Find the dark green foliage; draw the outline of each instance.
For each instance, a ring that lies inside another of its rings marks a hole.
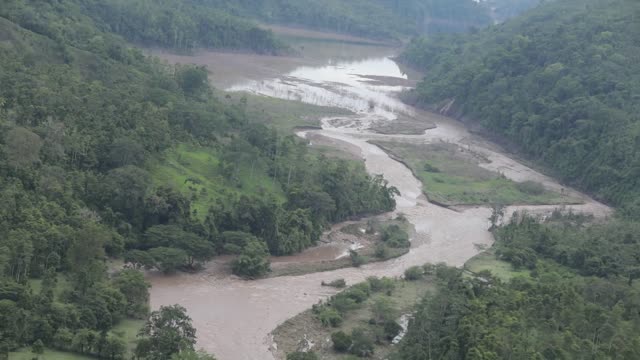
[[[161,271],[166,274],[174,273],[187,265],[188,255],[184,250],[170,247],[157,247],[149,250],[149,254],[153,257],[156,267]]]
[[[386,227],[382,230],[382,239],[387,246],[394,248],[403,248],[410,247],[411,244],[409,240],[409,236],[407,232],[400,226],[396,224],[393,224]]]
[[[351,339],[352,343],[349,352],[359,357],[369,357],[373,355],[374,349],[374,342],[372,336],[368,334],[366,330],[361,328],[356,328],[352,330]]]
[[[334,350],[338,351],[343,353],[348,351],[352,344],[351,336],[347,334],[342,331],[332,333],[331,338],[333,345]]]
[[[325,326],[337,327],[341,325],[343,321],[343,319],[339,312],[335,308],[323,306],[317,313],[316,315],[319,321]]]
[[[414,40],[402,57],[407,62],[428,70],[425,78],[413,95],[420,105],[441,108],[454,99],[451,114],[477,120],[487,131],[504,137],[529,156],[549,166],[564,180],[623,208],[622,213],[637,218],[640,194],[637,181],[640,158],[637,129],[639,122],[640,64],[636,60],[640,55],[638,18],[640,2],[627,0],[564,0],[547,2],[519,18],[469,36],[438,36]]]
[[[393,279],[386,277],[379,278],[377,277],[367,277],[367,281],[372,292],[378,292],[389,293],[393,291],[395,287],[395,283]]]
[[[136,356],[141,359],[158,360],[167,360],[171,359],[172,355],[186,351],[193,351],[196,340],[196,331],[191,324],[191,319],[186,313],[186,309],[178,305],[161,307],[159,311],[154,311],[141,331],[139,335],[141,338],[136,348]]]
[[[287,356],[286,360],[319,360],[318,356],[313,352],[295,352],[293,353],[287,354]]]
[[[497,256],[511,263],[515,267],[537,268],[538,259],[548,259],[575,270],[582,275],[625,279],[630,283],[638,277],[638,262],[640,258],[640,225],[636,222],[616,220],[606,224],[592,225],[585,229],[581,225],[581,221],[576,222],[566,217],[562,217],[551,225],[541,224],[534,219],[526,216],[520,221],[513,221],[505,226],[498,229],[496,233],[498,241],[495,246]]]
[[[402,330],[402,327],[397,322],[393,320],[389,320],[384,323],[384,328],[383,326],[384,334],[385,338],[389,341],[392,341],[395,337],[399,335]]]
[[[123,294],[127,301],[126,314],[127,316],[137,318],[145,318],[149,310],[148,306],[149,296],[148,289],[150,285],[144,278],[144,274],[139,271],[131,269],[125,269],[115,275],[113,281],[114,286]]]
[[[238,0],[234,1],[224,0],[199,0],[200,3],[212,4],[216,7],[226,9],[231,13],[258,18],[268,22],[288,24],[382,39],[398,38],[423,32],[440,32],[463,31],[473,27],[480,27],[490,24],[489,8],[470,0],[352,0],[348,1],[328,0]]]
[[[356,251],[354,250],[349,250],[349,253],[352,264],[352,266],[357,267],[358,267],[362,266],[365,262],[365,258]]]
[[[239,256],[233,261],[232,266],[233,273],[239,276],[253,279],[265,275],[270,269],[270,264],[268,248],[265,243],[256,239],[252,239],[243,248]]]
[[[413,266],[405,270],[404,275],[405,279],[411,281],[413,281],[418,280],[422,278],[424,274],[424,271],[422,267],[418,266]]]

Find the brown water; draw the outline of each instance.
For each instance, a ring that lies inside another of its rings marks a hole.
[[[421,193],[422,185],[404,165],[392,159],[379,148],[366,141],[373,139],[405,141],[423,143],[443,141],[458,144],[482,154],[491,161],[484,166],[517,181],[536,180],[551,189],[562,189],[560,184],[503,154],[493,145],[472,135],[458,122],[414,109],[398,101],[395,96],[403,87],[384,85],[383,81],[370,82],[371,76],[382,78],[407,78],[389,56],[393,55],[393,49],[380,49],[352,60],[315,59],[312,65],[303,59],[297,68],[289,69],[291,62],[284,60],[286,66],[274,65],[274,58],[243,55],[225,55],[225,68],[233,65],[229,58],[236,56],[241,68],[263,69],[252,79],[247,79],[247,72],[237,76],[228,90],[250,92],[322,105],[339,106],[356,112],[355,116],[324,119],[322,129],[313,134],[350,144],[365,161],[367,170],[373,174],[380,174],[400,191],[396,213],[403,213],[415,227],[417,234],[412,240],[412,249],[407,255],[387,262],[302,276],[273,278],[254,281],[244,281],[222,274],[214,264],[202,274],[182,274],[171,277],[152,276],[151,303],[153,308],[178,302],[186,307],[198,331],[198,346],[214,353],[220,360],[273,359],[271,349],[274,345],[268,334],[284,321],[334,293],[332,289],[320,286],[321,281],[343,278],[351,285],[370,276],[400,276],[407,267],[432,262],[443,262],[458,267],[479,252],[479,245],[488,246],[494,241],[487,229],[491,210],[482,206],[455,211],[430,204]],[[438,127],[421,135],[378,135],[366,130],[373,121],[393,121],[401,113],[435,123]],[[611,210],[574,190],[564,190],[584,200],[584,205],[570,206],[573,210],[593,213],[598,216],[606,216]],[[289,257],[286,261],[335,256],[335,250],[320,249],[307,251],[297,259]],[[522,206],[509,208],[508,213],[519,210],[543,213],[550,213],[555,206]],[[206,55],[213,62],[207,63],[215,75],[217,62],[223,55]],[[308,136],[310,132],[300,132],[300,136]]]

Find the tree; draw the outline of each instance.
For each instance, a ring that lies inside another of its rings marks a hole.
[[[190,96],[195,96],[208,89],[208,72],[204,66],[179,66],[176,70],[176,80],[185,93]]]
[[[351,340],[352,338],[352,345],[349,350],[349,352],[360,357],[368,357],[372,355],[374,351],[374,344],[373,340],[369,334],[367,334],[365,330],[361,328],[357,328],[352,331]]]
[[[267,273],[270,269],[269,251],[265,243],[259,240],[255,239],[249,241],[245,246],[239,256],[232,262],[232,269],[235,274],[242,277],[253,279],[261,276]]]
[[[394,320],[397,316],[397,311],[395,308],[393,300],[387,296],[378,296],[375,300],[371,307],[371,311],[374,319],[377,323],[383,323]]]
[[[117,139],[112,143],[109,155],[109,161],[114,168],[130,165],[141,166],[145,159],[145,148],[139,143],[130,138],[125,137]]]
[[[150,285],[144,278],[144,274],[137,270],[129,269],[125,269],[116,274],[113,280],[114,285],[125,297],[127,301],[126,314],[131,317],[141,318],[146,316],[148,312],[148,308],[149,294],[148,289]]]
[[[38,339],[37,341],[33,343],[32,348],[32,353],[39,355],[43,354],[44,352],[44,345],[42,341],[43,340]]]
[[[139,334],[140,339],[135,351],[137,357],[141,359],[154,360],[169,360],[176,354],[184,352],[194,351],[194,346],[196,342],[196,330],[191,323],[191,318],[186,314],[186,309],[179,305],[163,306],[157,311],[152,312],[150,317],[142,329]]]
[[[352,344],[352,340],[350,336],[342,331],[332,333],[331,338],[333,343],[333,347],[337,352],[341,352],[343,353],[349,351]]]
[[[183,250],[174,248],[164,247],[159,247],[148,250],[149,252],[154,259],[157,268],[161,271],[166,274],[174,273],[180,268],[187,265],[188,257],[187,253]]]
[[[7,156],[10,164],[16,168],[29,166],[38,161],[39,161],[39,153],[43,143],[40,137],[36,134],[25,128],[17,127],[10,130],[5,137]]]
[[[201,237],[193,233],[185,231],[180,227],[176,225],[156,225],[148,229],[145,234],[145,243],[150,246],[155,247],[165,247],[178,248],[182,250],[188,255],[187,264],[193,268],[198,264],[210,260],[215,254],[215,250],[213,245]]]

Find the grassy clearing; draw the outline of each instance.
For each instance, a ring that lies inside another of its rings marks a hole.
[[[479,254],[466,262],[464,266],[465,269],[473,273],[477,273],[486,270],[490,271],[494,275],[501,279],[506,281],[518,276],[522,276],[529,277],[531,273],[527,270],[517,270],[508,262],[497,259],[494,253],[490,250]]]
[[[266,96],[256,95],[244,92],[238,93],[225,93],[224,100],[229,103],[237,103],[244,97],[247,101],[247,105],[246,110],[250,120],[270,125],[284,133],[291,133],[297,127],[303,127],[305,126],[316,127],[320,126],[320,120],[325,117],[345,115],[349,115],[353,113],[342,108],[317,106],[297,101],[284,100]]]
[[[145,320],[126,319],[121,321],[116,325],[112,328],[111,332],[122,337],[125,341],[127,346],[127,350],[131,355],[136,347],[137,337],[138,333],[145,323]]]
[[[375,332],[379,326],[373,325],[369,321],[372,317],[372,306],[379,297],[386,297],[391,300],[395,311],[399,315],[411,313],[415,306],[426,293],[434,291],[435,287],[431,279],[426,278],[416,281],[394,280],[395,286],[391,296],[383,294],[374,294],[361,304],[359,308],[347,312],[340,327],[329,327],[323,326],[313,313],[312,310],[308,310],[288,320],[279,326],[273,333],[275,341],[278,345],[278,351],[275,358],[284,359],[287,353],[294,352],[308,346],[309,342],[313,343],[312,350],[322,359],[330,360],[347,358],[347,355],[337,353],[332,349],[331,333],[338,331],[349,333],[355,328],[362,328],[369,332]],[[387,344],[376,344],[374,354],[370,359],[387,359],[392,347]]]
[[[198,217],[203,219],[206,215],[210,206],[224,199],[223,194],[249,194],[260,195],[266,193],[274,194],[284,200],[284,196],[279,186],[266,174],[266,170],[251,162],[252,159],[244,159],[235,163],[238,168],[238,173],[233,182],[224,179],[219,167],[220,161],[218,153],[213,149],[193,146],[182,144],[167,152],[164,159],[151,164],[150,168],[156,186],[168,186],[176,189],[192,200],[192,210],[196,212]]]
[[[545,189],[541,184],[531,183],[518,183],[508,179],[498,173],[482,168],[479,164],[488,161],[478,155],[452,144],[446,143],[421,145],[392,142],[376,142],[374,143],[405,163],[423,183],[423,190],[432,201],[450,206],[458,205],[517,204],[558,204],[575,203],[576,199]]]

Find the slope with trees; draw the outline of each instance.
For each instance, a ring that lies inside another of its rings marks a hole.
[[[640,2],[628,0],[562,0],[546,3],[516,19],[473,35],[459,36],[439,36],[415,39],[402,56],[404,61],[428,71],[425,79],[409,97],[418,104],[439,109],[453,100],[451,114],[475,120],[489,132],[508,139],[527,155],[545,164],[564,180],[616,205],[622,206],[627,215],[637,216],[640,199],[638,180],[640,153],[638,137],[640,80],[637,59],[640,55],[638,17]]]
[[[242,101],[227,105],[215,98],[204,69],[191,66],[167,66],[131,47],[117,34],[105,30],[101,22],[83,14],[82,7],[92,2],[13,1],[0,9],[0,165],[0,355],[27,346],[53,348],[102,358],[119,359],[127,354],[126,340],[114,329],[126,319],[145,319],[148,314],[148,285],[138,270],[153,267],[165,272],[196,269],[217,254],[229,251],[229,231],[256,238],[251,242],[234,244],[251,257],[256,243],[273,254],[289,254],[313,245],[326,225],[351,217],[393,210],[395,190],[380,178],[368,176],[362,164],[321,157],[308,151],[304,142],[249,120]],[[183,146],[209,149],[213,156],[221,156],[217,166],[212,167],[211,190],[218,200],[197,214],[192,207],[193,197],[155,177],[152,165],[162,162],[167,153]],[[243,169],[251,169],[266,185],[249,192],[241,180],[252,175]],[[109,269],[111,259],[124,258],[131,268],[120,272]],[[250,261],[251,267],[261,273],[265,264]]]
[[[299,26],[382,39],[399,39],[424,32],[435,32],[464,31],[474,27],[481,28],[491,23],[488,9],[472,0],[352,0],[348,1],[332,0],[241,0],[237,1],[219,0],[199,0],[197,2],[223,9],[235,15],[257,18],[265,22]]]

